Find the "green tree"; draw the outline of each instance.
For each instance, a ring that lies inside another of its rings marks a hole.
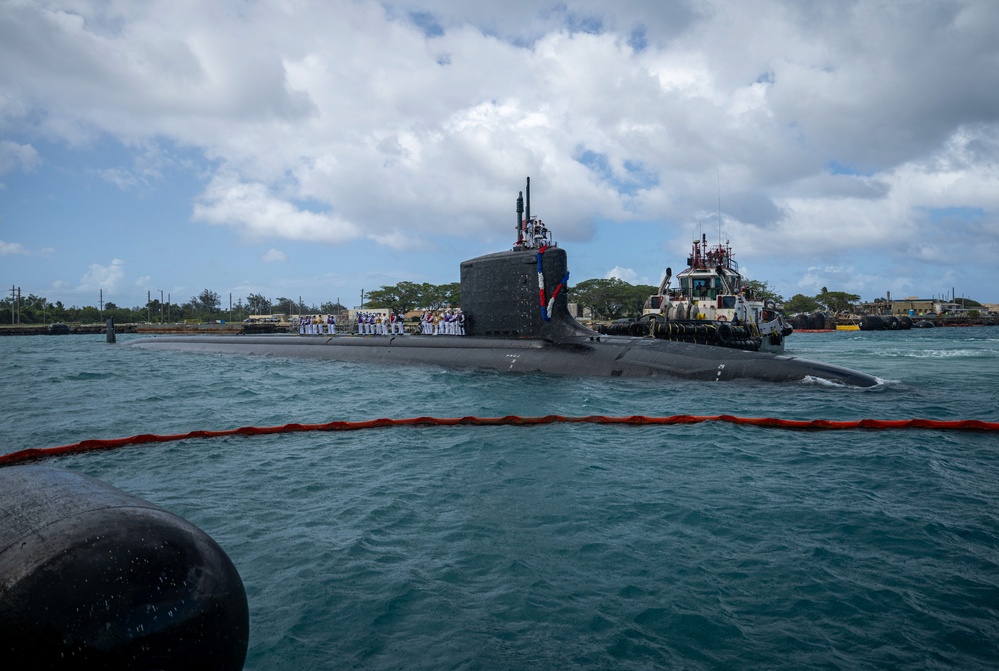
[[[366,306],[372,308],[388,308],[395,310],[401,299],[399,295],[399,285],[393,285],[391,286],[383,286],[377,289],[374,289],[368,292],[368,299],[365,303]]]
[[[570,300],[589,307],[597,319],[613,320],[628,316],[635,317],[640,315],[644,304],[648,296],[656,292],[657,288],[650,285],[632,285],[617,278],[608,279],[590,279],[579,283],[570,290]]]
[[[271,301],[261,294],[251,294],[246,298],[247,308],[251,314],[261,315],[270,314],[272,309]]]
[[[348,309],[339,302],[323,302],[320,306],[320,312],[324,314],[338,314]]]
[[[404,281],[397,284],[396,289],[397,300],[393,308],[404,313],[418,308],[422,306],[422,290],[421,285],[413,282]]]
[[[830,292],[823,286],[823,291],[819,294],[815,296],[815,300],[827,310],[834,313],[849,312],[853,311],[853,307],[860,299],[860,295],[843,292],[835,291]]]
[[[460,282],[453,282],[439,286],[441,297],[445,306],[457,307],[460,306]]]
[[[398,285],[384,286],[367,294],[366,305],[375,308],[388,308],[405,312],[417,309],[437,310],[449,306],[455,307],[460,305],[460,283],[456,282],[440,285],[425,283],[400,282]]]
[[[148,305],[148,309],[142,309],[143,314],[141,321],[145,321],[150,318],[152,322],[158,322],[161,318],[166,321],[167,317],[166,304],[161,302],[157,297],[150,300]],[[133,308],[133,312],[140,309],[138,308]]]
[[[434,285],[427,283],[420,284],[420,308],[430,310],[438,310],[444,307],[447,302],[442,288],[438,285]]]
[[[196,301],[196,300],[193,296],[192,299],[178,306],[179,319],[196,319],[202,317],[200,305]]]
[[[744,279],[742,283],[743,288],[749,291],[757,300],[768,301],[773,301],[779,305],[784,304],[784,298],[773,289],[766,281],[752,280],[746,280]]]
[[[820,304],[814,298],[806,296],[802,294],[796,294],[789,300],[784,303],[784,310],[791,313],[795,313],[814,312],[820,310]]]
[[[196,297],[192,297],[191,303],[195,305],[199,311],[202,311],[209,316],[217,312],[221,304],[221,300],[219,294],[206,288]]]
[[[299,314],[299,307],[297,301],[284,297],[278,297],[273,304],[273,308],[275,312],[286,315],[295,314]]]
[[[25,324],[40,324],[52,321],[52,314],[47,310],[48,305],[46,299],[29,293],[27,296],[21,296],[19,312],[20,316],[20,323]],[[17,317],[17,310],[15,310],[15,320]]]

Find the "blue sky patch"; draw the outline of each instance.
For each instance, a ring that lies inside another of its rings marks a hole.
[[[826,172],[833,175],[863,176],[868,177],[874,175],[876,171],[870,170],[862,170],[855,166],[850,164],[844,163],[834,160],[828,160],[824,167]]]
[[[647,170],[641,162],[628,160],[622,164],[625,174],[615,174],[605,154],[582,148],[576,160],[600,177],[601,181],[611,184],[621,194],[633,195],[640,190],[656,186],[659,182],[658,176],[655,172]]]
[[[971,223],[978,222],[984,219],[985,213],[983,209],[978,207],[947,207],[945,208],[924,208],[928,214],[931,222],[938,224],[951,222],[966,223]]]
[[[645,50],[647,46],[647,40],[646,29],[644,25],[638,25],[631,33],[628,40],[629,45],[637,54]]]
[[[435,16],[428,12],[409,12],[410,21],[420,29],[427,38],[441,37],[444,33],[444,29],[438,22]]]

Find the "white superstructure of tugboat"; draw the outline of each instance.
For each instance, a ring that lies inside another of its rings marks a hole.
[[[669,340],[723,346],[754,351],[783,352],[786,338],[794,329],[772,302],[759,299],[743,283],[729,243],[709,247],[705,234],[702,239],[694,241],[687,268],[676,275],[678,286],[670,288],[671,270],[667,271],[657,293],[649,297],[644,306],[641,328],[654,337]]]

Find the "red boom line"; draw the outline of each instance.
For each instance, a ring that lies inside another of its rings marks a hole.
[[[512,415],[498,418],[483,418],[471,416],[452,418],[421,417],[398,419],[383,418],[363,421],[335,421],[322,424],[302,424],[296,423],[267,427],[246,427],[216,431],[200,430],[182,434],[164,435],[142,434],[124,438],[89,440],[58,447],[28,449],[0,456],[0,467],[48,458],[150,443],[161,443],[195,438],[319,431],[345,431],[402,426],[528,426],[563,423],[650,425],[696,424],[710,421],[789,430],[855,430],[915,429],[960,431],[999,432],[999,422],[989,422],[978,420],[962,420],[946,421],[922,419],[892,420],[865,419],[849,421],[813,420],[790,420],[774,418],[750,418],[727,415],[708,416],[678,415],[666,417],[633,416],[613,417],[599,415],[581,416],[550,415],[539,417],[525,417]]]

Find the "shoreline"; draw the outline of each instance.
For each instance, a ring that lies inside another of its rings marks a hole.
[[[258,324],[251,323],[219,324],[165,324],[124,323],[113,326],[116,334],[174,334],[207,335],[260,334],[279,333],[287,331],[272,323]],[[0,336],[35,335],[102,335],[106,333],[106,323],[84,324],[56,324],[8,325],[0,325]]]

